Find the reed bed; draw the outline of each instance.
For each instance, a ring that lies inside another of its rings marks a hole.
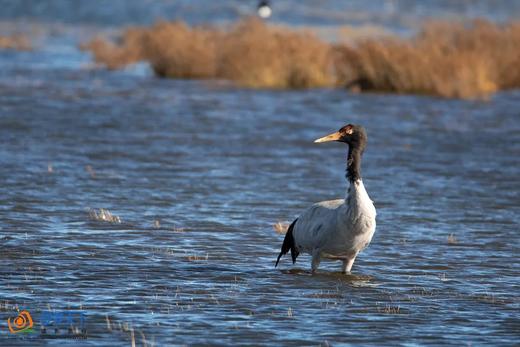
[[[450,98],[486,98],[494,92],[520,87],[520,74],[516,66],[520,59],[520,23],[513,23],[501,26],[484,20],[478,20],[468,23],[433,22],[426,24],[417,35],[409,39],[395,37],[363,40],[352,46],[344,46],[340,45],[336,47],[336,64],[339,81],[344,85],[362,90],[432,95]]]
[[[234,81],[242,86],[260,88],[274,88],[287,89],[334,86],[334,77],[331,71],[331,46],[308,32],[296,32],[276,26],[269,26],[258,20],[250,19],[239,22],[228,29],[214,27],[190,27],[180,22],[159,22],[149,28],[137,27],[126,29],[118,40],[110,40],[106,38],[98,37],[82,45],[82,49],[91,51],[95,61],[113,70],[140,61],[148,61],[157,76],[175,78],[204,79],[224,79]]]
[[[484,20],[477,20],[470,22],[428,22],[414,37],[404,38],[379,32],[372,37],[360,36],[334,43],[327,42],[311,32],[272,25],[253,19],[246,19],[226,28],[218,27],[191,27],[179,22],[160,22],[150,27],[135,27],[126,29],[117,41],[98,37],[82,46],[91,51],[96,62],[112,69],[120,68],[139,61],[147,61],[158,76],[176,78],[226,79],[244,87],[261,88],[290,89],[326,87],[338,87],[361,91],[422,94],[449,98],[484,99],[495,92],[520,87],[520,71],[515,67],[520,60],[520,23],[516,22],[501,25]]]

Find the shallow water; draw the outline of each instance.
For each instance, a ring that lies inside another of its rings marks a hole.
[[[87,338],[74,343],[89,345],[130,345],[131,333],[118,325],[132,325],[136,344],[230,344],[317,345],[321,344],[482,345],[515,345],[520,337],[519,219],[520,207],[520,92],[503,93],[486,102],[453,101],[411,96],[351,94],[336,90],[281,92],[234,89],[227,84],[156,79],[140,69],[110,72],[85,67],[90,58],[65,45],[32,52],[0,52],[0,305],[0,345],[60,345],[71,341],[63,338],[42,338],[39,333],[20,335],[8,333],[6,319],[22,308],[30,311],[36,322],[44,310],[81,311],[85,316]],[[276,270],[273,265],[283,238],[272,230],[276,221],[291,221],[312,202],[344,196],[346,188],[344,173],[346,148],[339,144],[315,145],[311,141],[349,122],[365,125],[370,139],[363,161],[364,183],[378,210],[377,229],[371,245],[357,259],[351,276],[341,275],[339,262],[323,262],[318,274],[310,275],[310,257],[302,254],[294,267],[286,256]],[[119,225],[89,219],[89,209],[106,208],[122,219]]]

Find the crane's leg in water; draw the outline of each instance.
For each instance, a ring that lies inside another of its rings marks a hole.
[[[356,257],[356,254],[354,257],[345,259],[343,260],[342,269],[342,273],[345,274],[350,273],[354,262]]]
[[[311,270],[313,274],[314,273],[316,272],[319,266],[321,259],[320,253],[319,250],[314,250],[312,254]]]

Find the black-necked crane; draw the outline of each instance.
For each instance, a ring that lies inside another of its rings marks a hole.
[[[364,127],[357,125],[348,124],[336,132],[313,141],[317,143],[336,141],[348,144],[347,171],[346,177],[350,183],[345,198],[316,203],[306,210],[289,226],[276,262],[276,267],[282,255],[290,251],[293,263],[294,264],[299,253],[307,253],[312,255],[311,269],[314,273],[318,268],[322,258],[342,261],[342,273],[350,273],[353,264],[359,252],[368,246],[373,236],[376,226],[376,210],[364,187],[361,176],[361,158],[367,142],[367,137]]]

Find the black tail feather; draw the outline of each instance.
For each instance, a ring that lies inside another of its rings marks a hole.
[[[276,268],[278,264],[281,257],[286,254],[290,249],[293,263],[293,265],[296,261],[297,256],[298,257],[299,253],[296,247],[293,235],[293,229],[295,224],[298,219],[295,219],[289,227],[286,234],[282,245],[280,255],[279,253],[275,266]]]

